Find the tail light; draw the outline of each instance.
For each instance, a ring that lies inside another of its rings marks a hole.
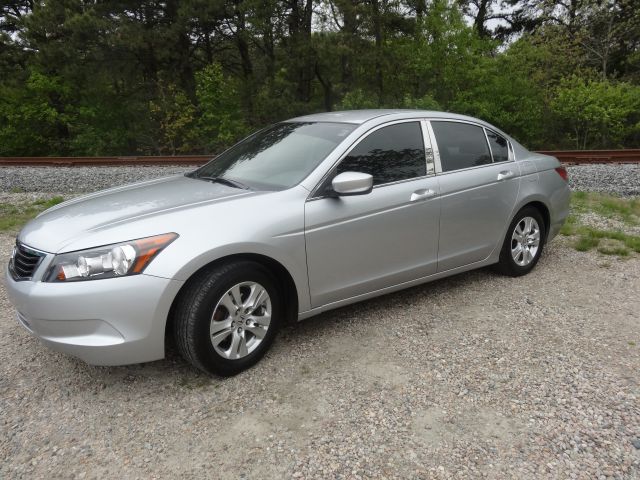
[[[565,167],[564,166],[560,166],[560,167],[555,168],[556,172],[560,175],[565,182],[568,182],[568,173]]]

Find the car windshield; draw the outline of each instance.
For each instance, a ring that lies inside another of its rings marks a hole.
[[[318,122],[287,122],[270,126],[248,137],[187,176],[229,184],[235,183],[239,188],[246,187],[259,190],[279,190],[292,187],[301,181],[350,133],[355,129],[355,125],[340,123]]]

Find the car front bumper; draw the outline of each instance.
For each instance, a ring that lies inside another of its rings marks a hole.
[[[64,283],[48,283],[37,281],[15,281],[7,269],[6,274],[6,285],[10,301],[16,308],[18,321],[30,332],[52,349],[75,356],[90,364],[99,365],[121,365],[153,361],[164,357],[165,327],[170,307],[183,282],[141,274],[127,277]]]

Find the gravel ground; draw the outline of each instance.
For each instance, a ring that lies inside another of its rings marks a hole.
[[[561,237],[551,242],[533,274],[512,280],[482,269],[327,313],[283,330],[272,350],[256,367],[231,379],[210,378],[194,370],[171,350],[166,360],[127,367],[93,367],[48,350],[16,324],[3,287],[0,291],[0,459],[0,478],[331,478],[638,478],[640,474],[640,294],[640,258],[624,260],[573,251]],[[14,237],[0,233],[0,258],[8,256]]]
[[[115,186],[158,177],[180,174],[193,170],[195,167],[175,166],[151,166],[121,167],[0,167],[0,191],[9,192],[55,192],[64,194],[93,191]],[[569,167],[570,185],[572,189],[613,193],[624,196],[640,195],[640,164],[626,164],[624,165],[584,165]]]
[[[7,192],[52,192],[64,194],[85,192],[89,192],[155,178],[185,173],[194,170],[193,166],[108,166],[104,167],[0,167],[0,191]]]
[[[640,258],[636,254],[625,260],[572,250],[564,237],[551,242],[533,274],[515,280],[495,275],[485,268],[321,315],[283,330],[270,353],[254,368],[231,379],[212,378],[195,371],[171,349],[164,361],[118,368],[94,367],[46,349],[16,323],[3,286],[0,292],[0,478],[248,478],[640,478]],[[21,203],[51,196],[50,192],[72,194],[190,170],[183,167],[4,168],[0,169],[0,202]],[[640,166],[570,166],[573,188],[639,195]],[[15,236],[0,232],[0,259],[8,256]]]
[[[580,165],[568,167],[570,185],[573,190],[593,191],[597,192],[615,194],[622,196],[640,196],[640,164],[631,164],[609,165],[595,164],[597,165]]]

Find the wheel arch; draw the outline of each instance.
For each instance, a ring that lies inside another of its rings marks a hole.
[[[266,268],[273,276],[277,283],[280,291],[285,308],[286,314],[285,323],[297,321],[299,301],[297,287],[292,275],[282,263],[266,255],[254,253],[237,253],[223,256],[207,263],[192,273],[186,280],[175,296],[170,307],[165,324],[165,339],[171,338],[172,325],[175,305],[185,289],[198,275],[205,271],[230,262],[245,260],[251,261],[259,264]]]
[[[539,199],[535,199],[524,203],[518,209],[514,214],[511,220],[523,209],[528,207],[532,207],[538,210],[542,216],[544,221],[545,231],[545,236],[548,236],[549,234],[551,224],[550,211],[548,206],[544,202]]]

